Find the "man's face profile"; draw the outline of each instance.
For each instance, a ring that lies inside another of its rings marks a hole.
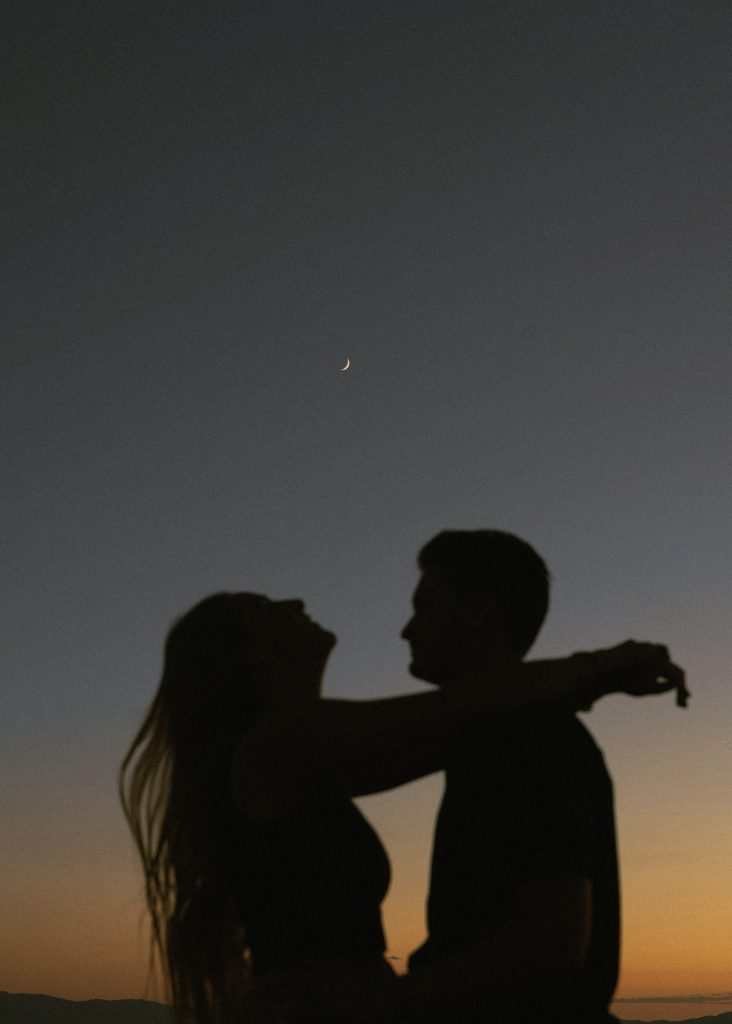
[[[413,614],[400,635],[410,644],[412,659],[409,668],[410,673],[416,677],[439,686],[449,683],[450,679],[460,675],[465,666],[466,656],[472,647],[471,636],[474,632],[473,618],[465,601],[461,600],[439,572],[430,569],[423,574],[413,595]]]

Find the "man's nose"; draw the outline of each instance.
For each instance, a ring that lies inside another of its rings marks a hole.
[[[403,628],[400,635],[404,639],[409,639],[409,635],[413,621],[413,616],[407,622]]]

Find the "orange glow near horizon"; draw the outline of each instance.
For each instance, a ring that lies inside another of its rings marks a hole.
[[[618,998],[686,997],[731,991],[729,945],[732,926],[729,867],[732,862],[732,832],[720,792],[690,776],[683,785],[674,776],[659,790],[657,776],[669,770],[668,765],[649,768],[648,750],[640,747],[635,761],[633,737],[601,737],[608,724],[598,717],[596,731],[615,775],[623,889],[623,951]],[[3,967],[2,986],[10,991],[42,993],[68,999],[162,998],[162,987],[148,986],[148,941],[138,864],[120,816],[102,844],[76,834],[57,847],[51,842],[24,853],[20,834],[0,903],[4,925],[0,956]],[[383,909],[391,962],[397,972],[405,971],[409,953],[423,941],[432,829],[442,786],[440,775],[358,803],[379,831],[391,857],[394,879]],[[680,1019],[725,1011],[728,1004],[680,1001],[676,1003],[624,1002],[615,1005],[615,1014],[628,1019]],[[728,769],[720,762],[720,780]]]
[[[148,987],[147,937],[140,925],[140,911],[111,898],[102,909],[79,908],[75,920],[51,914],[42,919],[41,907],[26,907],[8,930],[17,939],[0,950],[3,967],[3,986],[13,992],[43,993],[72,1000],[140,998],[163,999],[161,986]],[[625,914],[623,967],[618,997],[678,996],[729,991],[730,981],[728,950],[731,923],[721,914],[711,919],[701,911],[695,924],[692,914],[678,916],[672,905],[657,913],[654,894],[652,902],[637,902],[635,910]],[[391,955],[400,957],[390,963],[399,974],[406,969],[406,956],[424,937],[422,896],[411,888],[415,880],[405,871],[404,886],[407,895],[394,894],[400,903],[386,906],[385,915]],[[705,1008],[697,1004],[621,1003],[614,1007],[620,1017],[639,1019],[680,1019],[732,1009],[732,1003]]]

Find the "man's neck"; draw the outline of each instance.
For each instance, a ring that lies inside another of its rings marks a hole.
[[[522,659],[511,655],[505,654],[477,659],[461,667],[446,683],[452,687],[499,686],[505,683],[510,685],[511,680],[522,664]]]

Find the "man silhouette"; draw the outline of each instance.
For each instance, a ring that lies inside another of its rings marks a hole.
[[[615,1019],[607,1011],[617,980],[619,948],[619,901],[612,786],[599,749],[572,712],[559,710],[551,715],[517,714],[495,726],[476,723],[475,733],[448,754],[445,791],[435,830],[428,911],[429,940],[410,957],[409,1000],[415,1019],[444,1024],[546,1024],[604,1024]],[[418,555],[422,576],[414,594],[414,614],[401,633],[412,649],[411,674],[440,687],[492,682],[496,668],[522,661],[537,635],[548,608],[549,576],[544,562],[528,544],[505,532],[483,530],[443,532],[431,540]]]

